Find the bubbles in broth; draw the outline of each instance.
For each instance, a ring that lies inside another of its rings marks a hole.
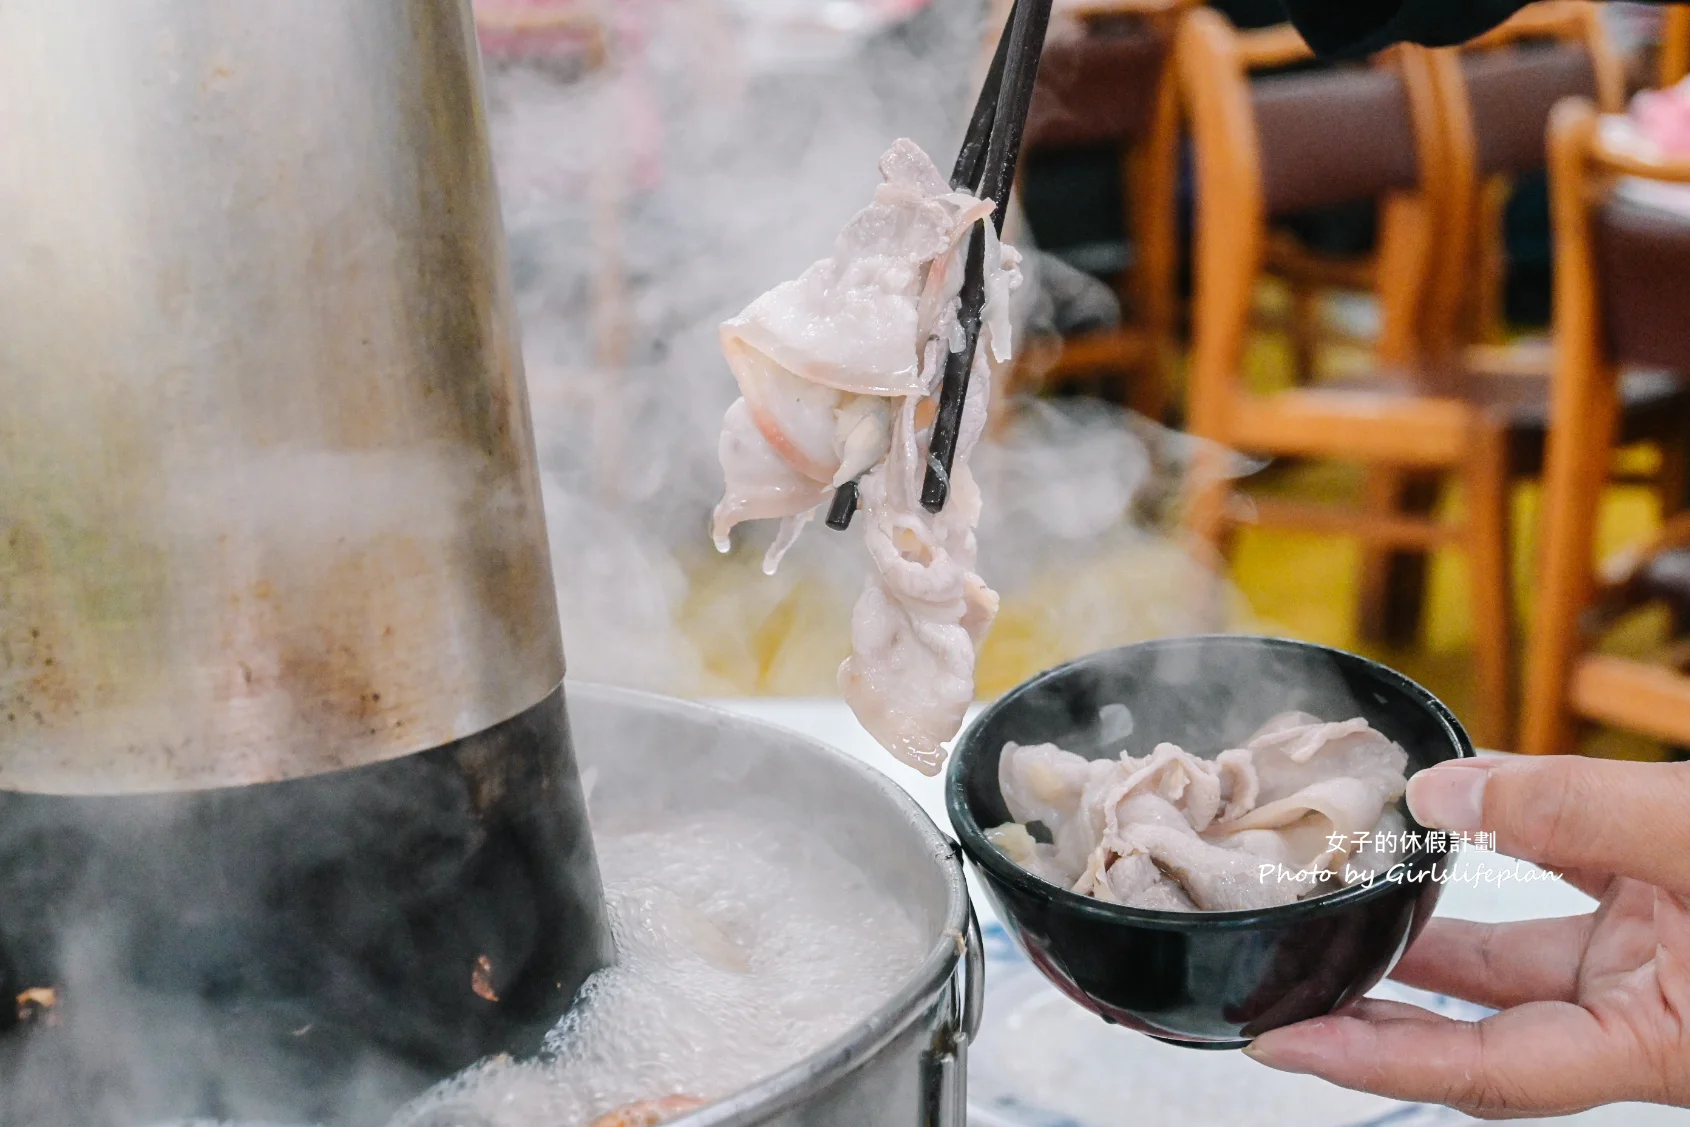
[[[591,978],[579,1002],[552,1033],[538,1061],[491,1061],[442,1085],[396,1121],[406,1127],[583,1127],[626,1105],[675,1097],[708,1102],[747,1088],[824,1047],[890,999],[923,956],[922,932],[891,897],[873,889],[858,868],[793,825],[740,813],[719,812],[675,819],[659,829],[598,827],[595,837],[618,947],[618,965]]]

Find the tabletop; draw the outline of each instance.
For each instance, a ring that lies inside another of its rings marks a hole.
[[[1275,1073],[1237,1053],[1204,1053],[1173,1047],[1099,1021],[1058,994],[1015,949],[969,873],[970,888],[987,938],[986,1019],[970,1059],[970,1127],[1117,1127],[1129,1107],[1133,1123],[1195,1127],[1437,1127],[1477,1122],[1444,1108],[1403,1104],[1336,1088],[1316,1079]],[[1499,922],[1583,913],[1593,908],[1593,900],[1536,867],[1484,850],[1465,848],[1439,902],[1438,915]],[[714,701],[716,706],[800,732],[875,767],[903,787],[942,830],[948,831],[941,778],[929,778],[895,760],[863,729],[842,701],[761,698]],[[1644,1105],[1618,1105],[1547,1122],[1577,1127],[1690,1127],[1690,1111]],[[1473,1020],[1486,1012],[1468,1004],[1385,983],[1375,994],[1410,1001],[1453,1017]]]

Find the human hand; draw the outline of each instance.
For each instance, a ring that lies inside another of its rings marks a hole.
[[[1540,864],[1600,901],[1594,914],[1500,925],[1434,919],[1391,975],[1400,982],[1500,1010],[1481,1022],[1459,1022],[1401,1003],[1365,999],[1335,1014],[1270,1032],[1256,1039],[1245,1053],[1273,1068],[1316,1075],[1340,1085],[1402,1100],[1446,1104],[1482,1118],[1560,1115],[1608,1103],[1638,1101],[1690,1106],[1690,764],[1640,764],[1558,756],[1515,760],[1462,760],[1424,771],[1410,779],[1407,802],[1418,821],[1433,829],[1494,832],[1499,852]]]

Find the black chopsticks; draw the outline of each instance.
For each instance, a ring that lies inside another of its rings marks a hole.
[[[1051,13],[1052,0],[1016,0],[995,52],[960,149],[951,182],[952,187],[995,202],[992,220],[1000,236]],[[948,498],[951,474],[969,382],[978,346],[985,298],[984,274],[985,236],[983,221],[970,234],[960,295],[959,322],[963,331],[962,349],[948,353],[929,447],[928,464],[921,497],[923,508],[932,513],[940,512]],[[847,529],[859,501],[854,480],[837,488],[826,522],[831,529]]]

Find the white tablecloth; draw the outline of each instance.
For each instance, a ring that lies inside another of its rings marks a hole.
[[[1295,1123],[1300,1127],[1423,1127],[1471,1121],[1442,1109],[1415,1108],[1343,1092],[1316,1080],[1273,1073],[1236,1053],[1207,1053],[1175,1048],[1098,1022],[1043,984],[996,931],[996,953],[989,972],[986,1026],[973,1055],[971,1092],[979,1101],[970,1118],[979,1127],[1116,1127],[1128,1123],[1173,1127],[1213,1127]],[[1440,901],[1439,915],[1497,922],[1581,913],[1593,907],[1589,897],[1532,867],[1482,850],[1466,849]],[[761,698],[712,702],[720,707],[804,733],[877,768],[900,784],[948,834],[941,778],[929,778],[897,762],[874,742],[841,701]],[[1551,1122],[1582,1127],[1690,1127],[1690,1111],[1625,1104]],[[994,947],[990,903],[975,888],[974,902]],[[1037,1043],[1062,1046],[1041,1064],[1030,1051]],[[1461,1014],[1460,1002],[1416,998]],[[1098,1107],[1119,1108],[1105,1117]]]

